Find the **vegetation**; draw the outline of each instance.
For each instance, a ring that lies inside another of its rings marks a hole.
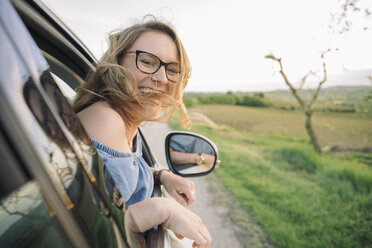
[[[214,172],[228,190],[237,198],[239,202],[254,218],[257,223],[261,225],[267,237],[275,247],[372,247],[372,155],[361,153],[335,153],[328,151],[321,156],[314,152],[306,135],[300,133],[294,120],[300,119],[301,113],[271,109],[253,108],[234,106],[207,105],[197,108],[218,124],[219,128],[212,128],[201,123],[194,123],[192,130],[208,137],[216,143],[220,150],[221,167]],[[367,144],[371,144],[372,132],[365,133],[366,129],[370,130],[372,119],[366,119],[348,113],[342,114],[338,113],[331,116],[314,116],[315,128],[322,127],[317,124],[317,118],[326,118],[332,125],[332,129],[336,129],[335,133],[347,133],[346,126],[340,125],[350,119],[356,135],[349,136],[342,142],[358,143],[363,136],[368,136]],[[170,123],[173,128],[179,129],[175,121]],[[277,131],[287,129],[287,134]]]
[[[333,87],[326,87],[321,90],[317,101],[314,106],[320,110],[324,106],[330,108],[336,108],[342,105],[352,106],[361,99],[364,95],[366,91],[372,90],[372,86],[337,86]],[[296,104],[295,100],[288,90],[277,90],[275,91],[265,92],[265,98],[277,104],[283,103],[287,103],[292,105]],[[307,100],[310,98],[312,90],[307,89],[303,89],[299,94],[303,98]]]
[[[372,90],[370,90],[357,102],[356,107],[357,112],[362,114],[363,115],[368,116],[372,116]]]
[[[303,128],[304,118],[303,114],[298,111],[290,111],[268,108],[258,108],[237,106],[219,105],[201,105],[194,109],[207,116],[214,122],[231,127],[237,130],[246,131],[252,133],[259,133],[273,135],[283,135],[287,137],[306,140],[307,136],[305,129]],[[356,113],[316,113],[314,116],[314,128],[319,135],[319,140],[320,144],[323,149],[327,147],[331,148],[336,146],[345,149],[357,149],[361,150],[365,147],[372,147],[372,118],[363,118]]]
[[[203,104],[212,104],[235,105],[248,106],[259,107],[266,107],[271,106],[271,102],[264,100],[264,93],[259,93],[251,94],[247,93],[238,95],[230,91],[225,94],[202,94],[196,97],[191,98],[185,95],[183,99],[185,104],[187,107],[200,105]]]
[[[366,92],[372,92],[372,86],[337,86],[333,87],[323,88],[319,93],[318,99],[314,104],[314,109],[317,112],[349,112],[351,113],[356,112],[356,107],[366,94]],[[277,90],[263,93],[261,92],[248,93],[250,92],[230,92],[239,99],[245,98],[243,96],[248,96],[252,98],[258,98],[263,101],[266,106],[273,108],[288,110],[299,110],[299,108],[295,98],[291,94],[288,90]],[[185,93],[184,101],[187,106],[194,106],[201,105],[203,101],[199,102],[199,99],[209,98],[213,95],[222,96],[228,95],[225,93],[194,93]],[[310,89],[303,89],[298,93],[306,102],[310,99],[312,92]],[[211,100],[207,104],[220,104]],[[235,105],[251,106],[247,104],[237,104]],[[239,103],[238,99],[235,103]]]

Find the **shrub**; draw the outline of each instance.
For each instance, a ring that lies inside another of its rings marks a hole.
[[[267,107],[270,105],[262,98],[257,96],[253,96],[245,95],[244,96],[239,98],[237,102],[237,105],[249,106],[254,107]]]
[[[321,163],[319,159],[317,154],[312,150],[302,149],[294,147],[284,147],[273,151],[273,160],[283,160],[290,164],[293,168],[303,170],[309,173],[315,173],[318,168],[320,167]]]
[[[362,99],[360,99],[356,105],[356,111],[361,114],[367,116],[372,116],[372,91],[368,91]]]
[[[235,105],[237,101],[237,97],[233,94],[231,92],[227,92],[229,93],[223,95],[219,94],[215,94],[208,96],[201,96],[197,98],[199,103],[204,104],[222,104],[231,105]]]
[[[186,107],[193,107],[198,105],[199,103],[198,99],[197,98],[193,98],[187,97],[185,94],[183,97],[183,101]]]
[[[201,96],[197,97],[197,102],[201,104],[214,104],[235,105],[247,106],[256,107],[267,107],[272,105],[264,99],[264,97],[263,93],[259,94],[260,93],[257,93],[253,96],[248,95],[238,96],[233,93],[233,92],[230,91],[225,94],[216,94],[205,96]]]

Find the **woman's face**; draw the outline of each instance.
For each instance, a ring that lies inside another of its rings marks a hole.
[[[169,72],[167,77],[165,65],[162,65],[159,70],[152,74],[147,74],[138,69],[136,65],[136,53],[126,53],[121,61],[121,65],[126,68],[129,72],[130,81],[132,82],[132,86],[136,89],[138,93],[150,93],[148,92],[160,93],[174,96],[177,83],[171,82],[169,79]],[[127,51],[134,51],[138,50],[146,52],[156,56],[164,63],[180,63],[176,46],[174,41],[165,33],[153,31],[148,31],[141,35]],[[146,113],[155,116],[159,114],[162,110],[160,101],[157,100],[145,105]],[[168,68],[169,71],[172,68]]]

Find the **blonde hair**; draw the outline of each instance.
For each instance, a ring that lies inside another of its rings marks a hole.
[[[185,127],[190,126],[190,120],[185,106],[182,100],[183,96],[183,91],[186,86],[191,73],[191,67],[185,50],[179,38],[173,28],[169,25],[163,22],[157,20],[153,15],[150,21],[144,21],[149,16],[145,16],[142,23],[134,25],[125,29],[111,32],[109,36],[109,47],[96,66],[96,70],[90,73],[85,83],[77,89],[77,93],[72,103],[73,110],[78,113],[92,104],[99,101],[106,101],[121,117],[126,124],[134,122],[151,121],[157,121],[166,122],[170,119],[177,108],[183,113],[180,119],[181,125]],[[180,61],[181,70],[179,79],[173,96],[154,94],[138,94],[132,86],[128,77],[128,71],[119,64],[125,50],[126,52],[142,34],[150,31],[155,31],[164,33],[170,36],[175,43]],[[161,117],[145,117],[139,118],[141,110],[138,106],[160,97],[162,98],[164,113]]]

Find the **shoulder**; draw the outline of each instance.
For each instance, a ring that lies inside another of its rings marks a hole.
[[[106,103],[102,102],[98,102],[78,113],[78,116],[89,136],[90,137],[106,145],[115,149],[121,150],[120,145],[126,137],[125,132],[126,134],[125,126],[123,120],[119,114],[114,110]]]

